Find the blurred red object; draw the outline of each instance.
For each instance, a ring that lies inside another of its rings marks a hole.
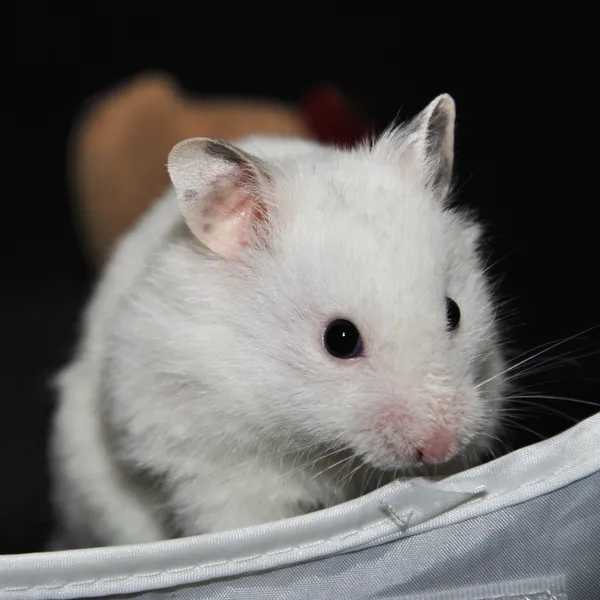
[[[325,143],[351,146],[357,143],[373,132],[373,127],[363,116],[358,113],[351,103],[336,87],[329,85],[324,85],[310,90],[299,107],[303,118],[306,124],[318,141]]]

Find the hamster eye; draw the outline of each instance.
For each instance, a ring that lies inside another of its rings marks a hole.
[[[452,331],[456,330],[460,322],[461,314],[460,309],[458,305],[452,298],[446,297],[446,306],[447,318],[448,330]]]
[[[359,331],[353,323],[347,320],[341,319],[336,319],[326,327],[323,338],[323,342],[326,350],[333,356],[337,358],[346,359],[354,358],[362,354],[363,349],[362,340]]]

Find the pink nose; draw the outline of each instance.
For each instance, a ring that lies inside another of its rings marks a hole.
[[[418,449],[418,453],[422,461],[428,463],[436,463],[443,462],[451,458],[456,448],[457,443],[456,434],[450,430],[445,428],[439,428],[434,430],[430,436],[426,440],[424,444]]]

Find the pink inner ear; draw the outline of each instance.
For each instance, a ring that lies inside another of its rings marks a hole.
[[[253,198],[248,192],[240,188],[235,188],[235,190],[228,200],[225,210],[222,214],[225,219],[235,221],[237,225],[235,232],[237,236],[236,242],[238,246],[245,247],[249,245],[250,239],[249,233],[252,226],[253,212],[252,208],[254,203]],[[225,201],[221,204],[225,205]]]
[[[238,181],[232,185],[225,185],[215,194],[203,212],[199,238],[216,253],[229,258],[235,256],[237,248],[249,246],[256,231],[255,225],[266,218],[260,199],[245,186]]]

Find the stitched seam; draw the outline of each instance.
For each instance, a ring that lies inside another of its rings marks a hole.
[[[49,586],[43,585],[8,587],[0,587],[0,591],[4,592],[41,591],[74,588],[95,584],[100,582],[111,583],[137,578],[145,579],[162,575],[184,573],[195,570],[200,570],[230,564],[241,564],[254,561],[258,558],[288,554],[294,551],[309,549],[330,542],[335,542],[354,537],[361,533],[377,528],[386,523],[390,523],[392,519],[388,517],[368,526],[330,538],[321,539],[311,543],[268,552],[238,559],[231,559],[179,568],[173,568],[147,573],[137,573],[114,577],[101,577],[84,581],[63,583]],[[573,464],[564,466],[547,477],[535,479],[520,489],[527,489],[551,477],[556,477],[567,471],[571,471],[576,466],[586,465],[592,461],[583,459]],[[486,499],[492,499],[503,496],[506,492],[488,495]],[[382,540],[388,538],[389,536],[382,536]],[[567,484],[574,483],[575,479]],[[518,503],[514,503],[506,506],[511,506]]]
[[[254,561],[262,557],[269,557],[288,554],[295,551],[310,549],[329,542],[336,542],[355,537],[359,534],[376,528],[390,521],[386,517],[371,525],[336,536],[323,539],[307,544],[280,549],[237,559],[230,559],[185,567],[162,570],[149,573],[137,573],[115,577],[97,578],[84,581],[63,583],[49,586],[41,585],[10,587],[0,588],[0,591],[11,592],[16,592],[37,590],[41,591],[81,587],[101,582],[112,583],[119,581],[124,581],[134,578],[149,578],[167,574],[177,574],[230,564],[241,564]]]

